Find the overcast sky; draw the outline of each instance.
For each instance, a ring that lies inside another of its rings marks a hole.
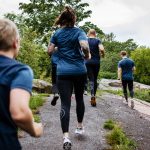
[[[120,41],[125,41],[130,38],[133,38],[137,44],[141,45],[145,45],[150,47],[150,0],[82,0],[85,2],[89,3],[90,5],[89,9],[91,9],[93,13],[92,12],[91,18],[88,18],[87,21],[91,21],[92,22],[102,29],[105,33],[109,33],[112,32],[116,35],[116,39]],[[10,12],[18,12],[19,2],[27,2],[30,0],[0,0],[0,16],[5,13]]]

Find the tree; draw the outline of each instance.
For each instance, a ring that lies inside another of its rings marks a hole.
[[[56,17],[60,14],[63,9],[65,5],[69,5],[75,9],[77,16],[77,24],[86,18],[90,17],[91,12],[90,10],[86,10],[84,9],[90,5],[87,3],[82,3],[81,0],[30,0],[30,1],[28,4],[24,3],[20,3],[20,8],[26,16],[25,23],[35,31],[39,34],[40,37],[44,38],[43,36],[48,33],[52,31],[53,31],[53,27]]]
[[[150,48],[140,47],[139,48],[132,52],[131,55],[132,58],[135,62],[136,69],[135,74],[135,80],[140,82],[143,83],[150,85]]]
[[[97,37],[102,38],[100,39],[104,38],[105,35],[103,31],[96,25],[90,22],[85,22],[83,26],[80,26],[80,28],[82,28],[86,33],[90,30],[88,29],[95,29],[97,34]]]

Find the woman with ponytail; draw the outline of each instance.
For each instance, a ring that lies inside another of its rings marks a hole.
[[[75,27],[76,18],[75,11],[70,7],[65,7],[64,11],[63,11],[57,19],[55,23],[57,25],[61,28],[57,30],[51,38],[50,45],[49,43],[48,52],[51,56],[55,49],[56,46],[57,48],[58,57],[57,68],[57,86],[60,94],[61,102],[61,109],[60,116],[61,124],[63,135],[64,142],[63,143],[63,148],[66,150],[70,150],[71,148],[71,142],[69,136],[69,123],[70,117],[71,97],[72,93],[73,89],[74,89],[76,101],[77,125],[77,127],[75,131],[76,134],[83,134],[84,130],[83,126],[83,122],[84,112],[85,108],[83,98],[84,86],[87,72],[86,67],[84,63],[84,59],[89,59],[90,55],[87,37],[84,31],[79,28]]]

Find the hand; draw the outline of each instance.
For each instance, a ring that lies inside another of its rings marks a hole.
[[[34,134],[30,136],[36,137],[40,137],[43,133],[43,128],[42,123],[39,123],[33,122],[34,132]]]
[[[91,53],[89,53],[87,58],[86,56],[85,59],[87,60],[91,59]]]

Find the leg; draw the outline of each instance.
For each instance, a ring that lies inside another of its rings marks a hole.
[[[94,77],[93,70],[93,66],[89,64],[86,65],[87,69],[87,74],[90,84],[91,96],[94,96]]]
[[[75,96],[77,105],[76,103],[76,110],[78,123],[82,123],[84,115],[85,108],[84,103],[83,97],[84,89],[84,84],[86,79],[86,75],[80,75],[82,76],[75,77],[74,84]]]
[[[96,64],[94,68],[93,67],[94,71],[94,97],[96,95],[97,89],[97,79],[100,68],[100,64]]]
[[[122,80],[122,83],[124,96],[126,100],[127,101],[128,101],[128,97],[127,88],[127,81],[126,80]]]
[[[68,133],[69,129],[70,112],[71,100],[72,91],[73,87],[73,82],[71,80],[67,79],[61,78],[61,76],[58,76],[57,85],[59,90],[61,101],[61,108],[60,117],[62,130],[64,134],[67,133]]]
[[[129,80],[131,81],[128,81],[128,87],[131,98],[133,98],[134,94],[133,87],[133,80]]]
[[[55,106],[58,99],[59,99],[58,90],[56,83],[57,75],[56,76],[57,65],[53,63],[52,64],[52,92],[54,95],[52,100],[51,103],[52,106]]]
[[[128,83],[128,87],[131,99],[132,98],[133,98],[134,94],[133,87],[133,80],[129,80]],[[131,100],[131,106],[132,110],[134,107],[134,103],[133,99],[132,99]]]

